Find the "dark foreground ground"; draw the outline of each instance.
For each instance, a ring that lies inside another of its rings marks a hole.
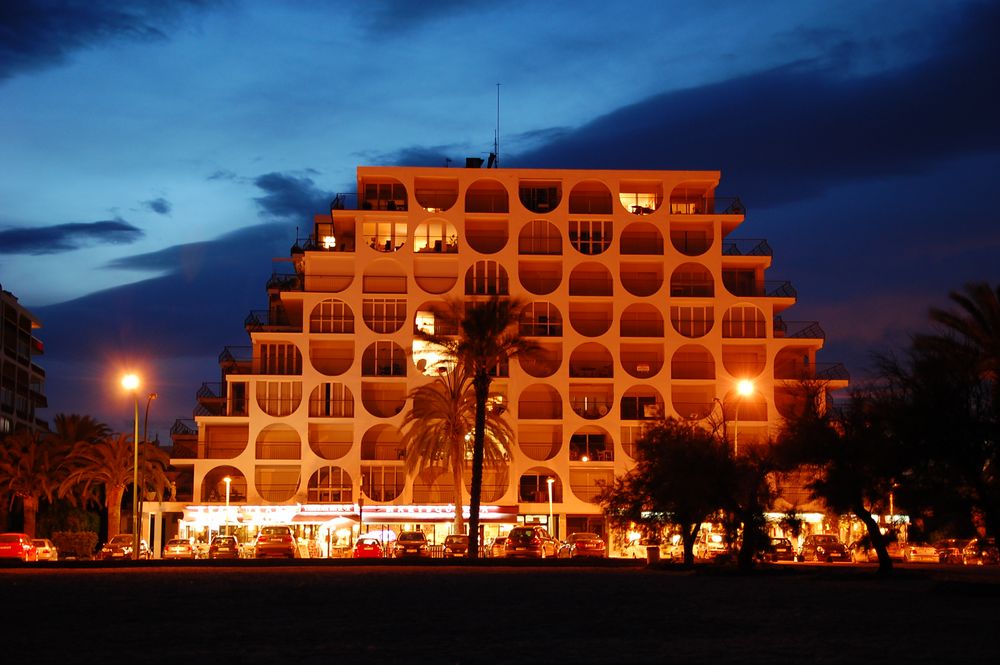
[[[0,663],[274,663],[462,663],[796,663],[1000,663],[1000,572],[988,569],[900,569],[889,579],[879,579],[871,568],[776,566],[744,575],[728,568],[648,568],[642,565],[570,566],[551,561],[539,566],[329,565],[161,565],[47,565],[0,569]]]

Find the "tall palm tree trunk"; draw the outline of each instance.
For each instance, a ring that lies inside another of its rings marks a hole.
[[[28,494],[22,495],[23,509],[24,532],[33,538],[36,534],[36,522],[39,505],[39,497]]]
[[[121,532],[121,508],[123,495],[125,490],[124,486],[112,485],[107,488],[108,540]]]
[[[454,530],[456,534],[461,534],[465,532],[465,521],[463,511],[463,496],[464,488],[463,469],[465,461],[464,462],[464,454],[461,459],[456,460],[452,460],[452,470],[453,478],[455,511]]]
[[[491,380],[486,369],[479,369],[475,375],[474,382],[476,407],[475,412],[475,419],[471,485],[470,492],[470,504],[469,559],[479,559],[479,526],[480,504],[482,486],[485,442],[486,410]]]

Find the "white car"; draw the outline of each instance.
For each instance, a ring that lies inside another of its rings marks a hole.
[[[33,539],[32,542],[36,549],[37,557],[37,561],[58,561],[58,550],[51,540],[42,538],[44,539]]]

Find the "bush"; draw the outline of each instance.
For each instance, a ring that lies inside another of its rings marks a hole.
[[[93,556],[97,543],[97,533],[92,531],[61,531],[52,533],[52,540],[58,550],[60,559],[71,558],[89,559]]]

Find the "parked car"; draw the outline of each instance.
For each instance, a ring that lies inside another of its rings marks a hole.
[[[794,549],[789,539],[776,537],[771,537],[762,549],[759,555],[760,559],[764,561],[774,562],[781,561],[793,561],[795,557]]]
[[[495,558],[500,558],[504,557],[505,550],[506,536],[499,536],[492,539],[488,547],[489,556]]]
[[[444,540],[443,556],[446,558],[464,558],[468,556],[469,544],[469,536],[462,534],[448,535]]]
[[[208,559],[238,559],[240,556],[240,544],[236,536],[232,535],[217,535],[210,543],[208,551]]]
[[[561,545],[558,551],[558,557],[565,558],[595,557],[602,558],[606,556],[607,550],[605,542],[598,534],[589,532],[578,532],[570,535],[566,542]]]
[[[393,558],[402,558],[411,557],[424,558],[430,556],[430,551],[425,534],[421,531],[403,531],[397,537],[392,550]]]
[[[878,554],[871,542],[870,537],[865,536],[850,544],[847,549],[850,560],[856,563],[873,562],[878,562]],[[897,540],[889,540],[885,544],[890,559],[900,561],[904,560],[904,546],[900,544]]]
[[[541,558],[553,557],[557,555],[559,544],[557,540],[548,534],[547,530],[539,526],[520,526],[512,529],[508,534],[505,543],[504,554],[506,558],[520,557]]]
[[[939,562],[943,563],[962,564],[962,551],[966,545],[971,541],[967,538],[949,538],[935,542],[935,548],[937,552]]]
[[[36,557],[37,561],[58,561],[58,550],[51,540],[42,538],[44,539],[33,539],[32,542],[36,549]]]
[[[278,557],[283,558],[296,558],[298,553],[296,540],[289,526],[281,525],[277,526],[263,526],[256,539],[254,547],[254,558]]]
[[[163,555],[163,559],[174,559],[179,560],[181,559],[192,560],[196,558],[196,551],[189,539],[175,538],[168,540],[164,547]]]
[[[134,539],[133,534],[119,534],[109,539],[97,554],[96,558],[100,560],[129,560],[133,559],[133,543]],[[148,559],[152,556],[148,546],[145,540],[139,540],[139,559]]]
[[[723,534],[715,532],[706,532],[702,531],[697,537],[693,549],[693,554],[696,559],[713,559],[717,557],[727,555],[728,549]]]
[[[971,540],[962,550],[962,563],[965,565],[995,565],[1000,563],[1000,554],[995,539],[991,537],[989,538],[976,538]]]
[[[850,561],[847,549],[839,540],[837,536],[832,534],[813,534],[806,537],[800,550],[798,557],[800,561]]]
[[[925,542],[911,542],[899,546],[903,560],[907,562],[920,562],[935,563],[939,561],[937,550],[935,547]]]
[[[37,550],[31,539],[27,534],[21,533],[2,533],[0,536],[0,559],[17,559],[24,562],[37,561]]]
[[[356,542],[352,553],[353,558],[384,558],[384,552],[382,544],[377,538],[369,537],[361,537]]]

